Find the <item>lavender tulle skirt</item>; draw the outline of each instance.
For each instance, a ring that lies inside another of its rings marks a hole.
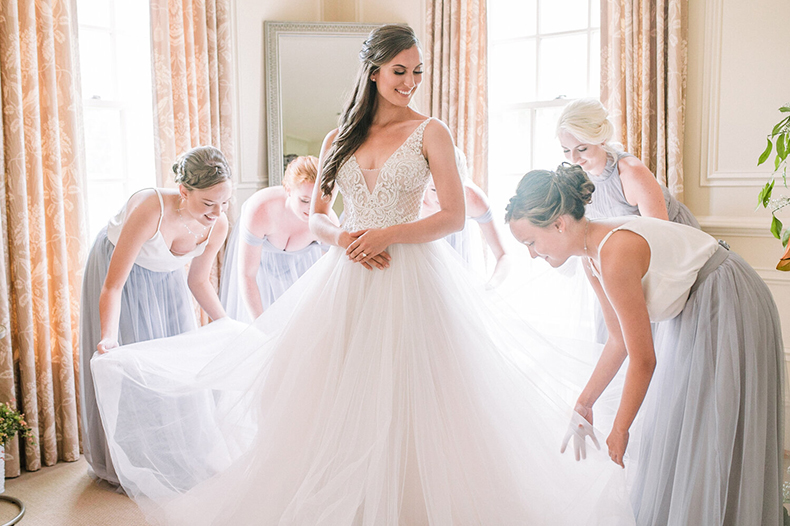
[[[782,384],[784,356],[779,316],[769,289],[751,267],[738,255],[730,252],[727,258],[693,290],[683,311],[675,318],[655,324],[654,335],[657,366],[642,408],[643,426],[637,464],[638,468],[631,494],[638,525],[747,525],[778,526],[782,524],[783,396]]]
[[[118,336],[119,345],[123,345],[181,334],[197,327],[191,295],[187,286],[185,272],[181,269],[170,272],[155,272],[134,264],[122,292]],[[82,285],[80,338],[81,352],[80,362],[81,402],[84,454],[96,476],[116,484],[120,483],[111,462],[96,402],[93,379],[91,374],[90,361],[101,338],[99,298],[109,266],[114,247],[108,239],[106,228],[100,231],[90,251],[85,268]]]

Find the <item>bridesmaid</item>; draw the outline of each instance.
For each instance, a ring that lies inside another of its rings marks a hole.
[[[581,256],[588,277],[602,305],[609,336],[600,359],[576,404],[575,442],[582,447],[593,420],[593,406],[628,357],[623,394],[607,444],[611,460],[623,467],[631,425],[639,411],[644,412],[638,450],[628,452],[637,464],[631,498],[638,525],[782,525],[783,402],[782,377],[784,354],[778,313],[769,289],[743,259],[702,231],[668,221],[632,216],[595,220],[585,217],[585,207],[597,190],[579,166],[563,165],[555,172],[536,170],[525,175],[508,205],[506,219],[515,238],[527,246],[532,258],[543,258],[556,268],[572,256]],[[652,335],[650,322],[658,322]]]
[[[104,353],[121,345],[175,335],[197,328],[192,295],[213,320],[225,317],[225,312],[209,279],[211,267],[227,235],[228,225],[225,213],[232,191],[231,173],[225,157],[215,147],[203,146],[187,151],[172,165],[178,189],[153,188],[142,190],[132,195],[122,209],[98,235],[89,254],[83,278],[81,306],[81,393],[84,452],[95,476],[115,484],[119,483],[110,459],[96,402],[90,364],[94,352]]]
[[[469,179],[466,156],[457,146],[455,152],[456,164],[463,183],[467,215],[463,230],[448,235],[444,238],[468,265],[472,262],[471,245],[471,229],[469,219],[476,221],[482,232],[487,245],[491,249],[496,261],[495,267],[486,285],[487,288],[496,288],[504,281],[510,270],[510,262],[500,233],[495,223],[488,198],[484,192]],[[428,183],[424,196],[421,211],[421,217],[427,217],[437,212],[440,208],[435,186],[432,179]]]
[[[587,98],[573,101],[565,107],[557,123],[557,136],[567,159],[583,168],[596,188],[594,197],[586,211],[587,216],[592,219],[630,215],[638,215],[658,218],[699,228],[699,224],[689,209],[670,194],[668,189],[659,183],[647,167],[636,157],[624,151],[621,144],[612,141],[614,126],[609,119],[607,109],[596,99]]]
[[[284,174],[282,185],[261,189],[246,200],[242,207],[240,220],[232,232],[228,243],[220,286],[220,299],[229,317],[248,324],[259,316],[323,255],[324,250],[310,230],[308,224],[313,188],[317,173],[318,159],[312,156],[298,157],[289,164]]]

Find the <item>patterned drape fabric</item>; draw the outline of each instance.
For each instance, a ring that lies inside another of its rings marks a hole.
[[[233,80],[230,0],[151,0],[152,49],[154,74],[157,134],[156,149],[158,185],[173,186],[172,164],[178,155],[196,146],[211,145],[220,148],[234,171],[233,98]],[[223,253],[221,250],[212,273],[212,283],[217,289]],[[196,306],[202,323],[208,323],[209,317]]]
[[[688,27],[687,0],[602,0],[601,5],[601,101],[608,109],[626,150],[640,157],[661,182],[667,185],[673,195],[681,199],[684,191],[682,158],[687,64],[687,39]]]
[[[152,49],[154,74],[157,134],[157,160],[159,185],[172,186],[172,165],[177,156],[193,147],[210,144],[222,150],[232,169],[234,165],[232,52],[230,0],[151,0]]]
[[[424,49],[425,76],[424,81],[428,96],[429,114],[441,120],[447,124],[458,147],[467,155],[473,181],[485,191],[488,183],[487,28],[486,0],[427,0],[427,19]]]
[[[72,461],[79,459],[78,377],[79,307],[82,267],[86,251],[87,230],[83,210],[83,158],[80,97],[78,87],[75,10],[71,0],[0,0],[0,84],[2,119],[0,124],[2,179],[0,183],[0,211],[2,250],[0,261],[0,324],[10,329],[0,343],[0,403],[15,399],[17,407],[25,413],[27,423],[32,427],[36,443],[24,442],[25,469],[34,470],[61,460]],[[6,476],[16,476],[21,472],[18,438],[6,447]]]

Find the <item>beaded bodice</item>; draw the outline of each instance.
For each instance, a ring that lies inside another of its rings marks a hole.
[[[369,190],[359,165],[353,155],[340,167],[337,175],[336,182],[343,196],[345,211],[344,229],[349,232],[367,228],[381,228],[414,221],[418,219],[425,189],[430,176],[428,164],[422,153],[424,128],[431,119],[426,119],[387,160],[381,167],[373,189]]]

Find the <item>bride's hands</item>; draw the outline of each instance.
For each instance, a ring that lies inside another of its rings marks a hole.
[[[371,270],[373,265],[380,269],[387,268],[392,257],[386,252],[386,248],[390,245],[389,236],[385,229],[367,229],[349,233],[352,240],[348,245],[346,249],[346,253],[350,260],[364,264],[362,265]]]
[[[592,408],[577,404],[573,413],[565,436],[563,439],[560,452],[564,453],[572,437],[576,461],[586,458],[586,437],[590,437],[592,442],[596,448],[600,450],[600,446],[595,434],[592,424]]]

